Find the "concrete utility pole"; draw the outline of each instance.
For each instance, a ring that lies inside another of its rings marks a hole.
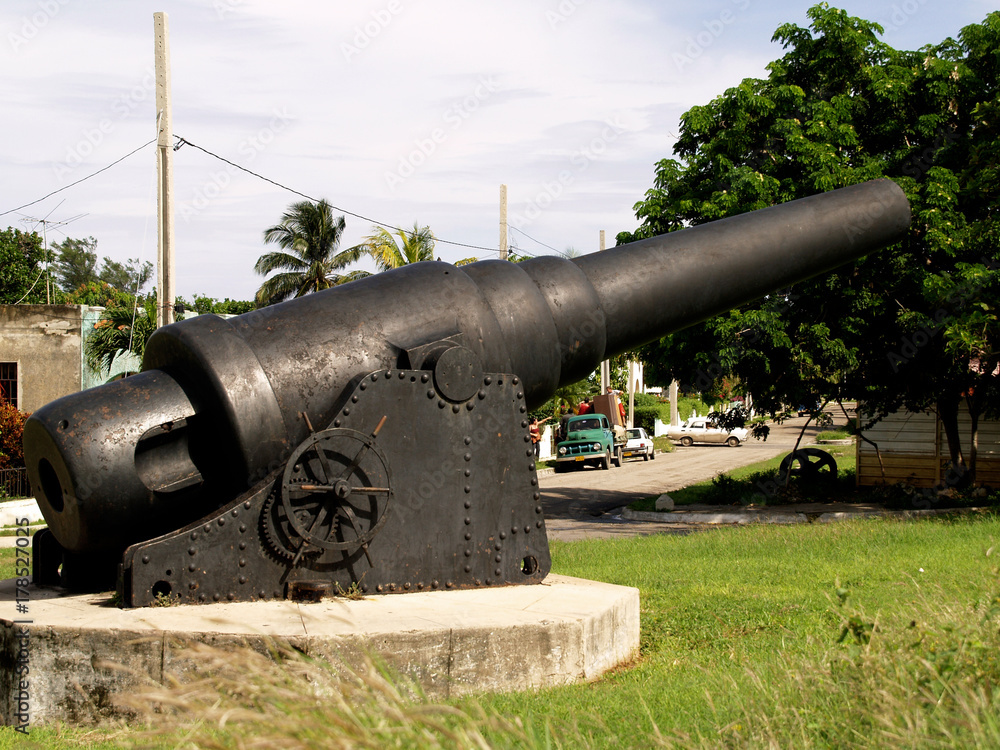
[[[507,186],[504,184],[500,184],[500,214],[499,237],[499,256],[500,260],[508,260],[508,237],[507,214]]]
[[[670,417],[670,426],[680,426],[678,405],[679,387],[679,382],[675,379],[671,383],[669,387]]]
[[[154,44],[156,95],[158,218],[157,293],[157,327],[174,322],[174,242],[172,165],[172,124],[170,90],[169,34],[167,13],[157,11],[154,15]]]
[[[634,407],[635,385],[635,361],[630,359],[628,362],[628,376],[629,380],[628,387],[628,417],[627,424],[628,428],[634,428]]]
[[[601,362],[600,377],[600,390],[601,394],[605,394],[610,383],[610,360],[605,360]],[[599,237],[599,250],[602,251],[606,249],[605,230],[600,230]]]

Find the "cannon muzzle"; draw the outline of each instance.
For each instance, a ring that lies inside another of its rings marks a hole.
[[[163,327],[150,338],[139,375],[57,400],[37,411],[25,425],[25,454],[32,485],[54,540],[66,555],[123,554],[126,578],[139,543],[182,531],[196,558],[223,523],[245,528],[241,542],[257,556],[307,576],[394,587],[447,579],[457,586],[536,581],[547,572],[547,553],[533,463],[523,454],[527,410],[544,402],[560,386],[585,378],[603,360],[900,240],[909,225],[909,204],[893,181],[877,180],[577,258],[540,257],[523,262],[483,261],[459,268],[440,262],[419,263],[226,320],[208,314]],[[494,565],[493,541],[521,530],[516,554]],[[178,570],[158,568],[151,587],[178,593]],[[236,599],[277,596],[271,582],[247,591],[232,583]],[[211,586],[197,577],[180,588],[198,601]],[[393,535],[414,539],[407,553]],[[401,509],[420,510],[420,525]],[[203,569],[186,558],[176,566]],[[364,497],[363,510],[350,502]]]

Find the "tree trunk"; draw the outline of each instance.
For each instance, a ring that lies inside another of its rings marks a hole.
[[[969,486],[973,486],[976,481],[976,472],[978,448],[978,424],[982,408],[981,399],[977,392],[978,388],[966,396],[966,400],[969,411],[971,424],[970,435],[970,445],[967,477]]]
[[[962,477],[965,473],[967,468],[961,446],[958,424],[958,409],[960,401],[960,396],[949,396],[939,399],[937,406],[938,414],[945,432],[948,445],[951,465],[948,477]],[[949,481],[949,485],[955,485],[955,481]]]

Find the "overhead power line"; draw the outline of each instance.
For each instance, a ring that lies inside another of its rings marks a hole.
[[[144,148],[154,143],[156,139],[153,139],[142,145],[108,165],[82,178],[55,190],[40,198],[15,208],[0,213],[0,217],[34,205],[50,197],[92,178],[101,173],[115,166]]]
[[[184,145],[190,146],[241,171],[291,193],[318,203],[319,199],[251,170],[174,133],[177,142],[173,150],[177,150]],[[0,213],[0,217],[13,213],[34,205],[86,181],[112,168],[140,151],[156,142],[154,138],[107,165],[86,176],[53,191],[37,199]],[[375,219],[341,207],[330,204],[334,210],[390,230],[402,232],[408,231],[395,225]],[[497,248],[483,246],[435,237],[436,242],[453,246],[467,248],[493,254],[498,253]],[[519,228],[509,225],[514,230],[533,242],[567,258],[565,253],[532,237]],[[532,253],[522,249],[521,253],[534,257]]]
[[[175,149],[183,145],[187,145],[199,150],[210,156],[234,167],[253,176],[294,194],[315,202],[320,200],[251,170],[190,141],[175,134],[178,141]],[[380,221],[334,205],[330,204],[332,209],[384,228],[401,232],[406,231],[394,225]],[[435,242],[494,253],[499,251],[497,249],[449,240],[435,237]]]
[[[518,228],[510,224],[510,227],[528,239],[564,257],[568,257],[566,253],[560,251],[555,248],[532,237]]]

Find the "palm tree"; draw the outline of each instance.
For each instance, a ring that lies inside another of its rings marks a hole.
[[[315,203],[307,200],[292,204],[283,215],[280,223],[263,231],[265,243],[276,244],[283,250],[266,253],[259,258],[254,267],[258,274],[265,276],[273,271],[284,271],[265,280],[257,292],[255,301],[262,306],[270,305],[370,275],[363,271],[337,273],[361,258],[365,250],[360,246],[337,252],[346,224],[344,216],[334,219],[331,206],[324,200]]]
[[[415,222],[412,231],[398,229],[393,233],[382,227],[376,227],[374,232],[363,241],[358,247],[373,258],[380,272],[422,261],[434,260],[435,237],[428,226],[421,227]],[[397,244],[396,237],[401,241]]]
[[[156,297],[148,297],[136,303],[110,307],[105,310],[94,327],[94,331],[87,337],[85,346],[86,362],[96,372],[109,371],[117,358],[131,351],[140,361],[143,356],[146,343],[156,328]]]

